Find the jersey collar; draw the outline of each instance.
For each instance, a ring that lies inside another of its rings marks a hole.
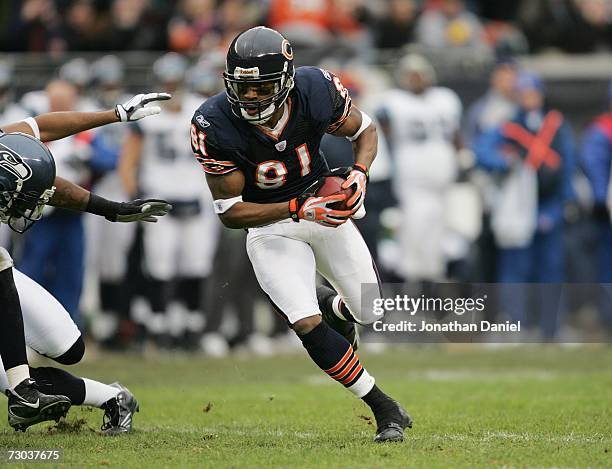
[[[286,127],[289,120],[291,116],[292,102],[291,98],[288,98],[286,102],[283,106],[283,113],[281,117],[273,129],[271,129],[261,125],[257,125],[256,127],[265,134],[277,141]]]

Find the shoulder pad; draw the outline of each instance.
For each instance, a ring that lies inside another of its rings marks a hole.
[[[300,67],[296,72],[296,88],[311,116],[318,121],[325,123],[326,131],[331,133],[339,127],[349,115],[351,107],[351,100],[347,90],[333,73],[323,69],[309,66],[310,67]]]
[[[328,71],[317,67],[309,66],[301,67],[296,70],[296,78],[295,76],[296,84],[299,89],[305,92],[319,92],[323,89],[328,87],[333,81],[333,75]]]
[[[208,143],[222,149],[232,150],[240,148],[243,140],[243,135],[237,127],[237,124],[232,113],[224,92],[222,92],[206,100],[195,112],[192,118],[192,122],[198,130],[206,133]]]

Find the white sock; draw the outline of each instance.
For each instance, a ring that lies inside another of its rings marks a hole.
[[[104,403],[113,398],[116,397],[120,390],[109,385],[85,378],[82,378],[85,384],[85,398],[83,404],[84,405],[100,408]]]
[[[7,380],[8,378],[9,388],[11,389],[15,387],[19,384],[26,379],[30,378],[29,370],[29,366],[26,364],[22,365],[19,365],[10,369],[6,370]]]
[[[375,383],[375,379],[364,368],[363,373],[359,379],[351,386],[347,388],[350,391],[357,397],[360,398],[364,397],[373,387]]]

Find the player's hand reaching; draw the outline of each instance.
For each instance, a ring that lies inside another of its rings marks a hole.
[[[153,222],[157,222],[157,217],[165,216],[172,208],[170,204],[164,200],[158,199],[138,199],[128,202],[117,202],[108,200],[94,194],[89,194],[89,200],[84,211],[98,215],[103,216],[108,220],[114,222],[135,222],[140,221]]]
[[[334,203],[346,201],[346,195],[342,194],[337,194],[326,196],[315,196],[316,190],[308,190],[301,195],[288,202],[292,220],[298,222],[303,219],[308,221],[315,222],[328,227],[338,227],[347,221],[352,212],[348,210],[339,210],[331,207]]]
[[[353,166],[353,167],[345,181],[341,187],[345,189],[352,187],[354,192],[348,199],[346,203],[347,207],[349,207],[351,215],[356,214],[363,204],[365,199],[366,191],[366,187],[368,180],[368,172],[366,167],[358,163]]]
[[[167,93],[149,93],[147,94],[138,94],[122,104],[117,104],[115,108],[115,113],[121,122],[136,121],[145,117],[161,113],[161,106],[147,106],[148,103],[171,99],[171,95]]]
[[[161,199],[137,199],[130,202],[121,202],[115,214],[105,216],[108,220],[118,222],[133,222],[142,221],[156,223],[158,217],[165,216],[171,210],[172,205]]]

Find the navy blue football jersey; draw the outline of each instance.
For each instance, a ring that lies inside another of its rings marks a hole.
[[[251,124],[234,115],[224,92],[205,101],[195,112],[191,124],[191,145],[195,155],[207,174],[224,175],[236,170],[242,171],[245,177],[245,185],[242,195],[244,202],[269,203],[287,201],[299,195],[328,170],[325,160],[319,150],[320,143],[324,134],[334,132],[346,121],[351,109],[351,98],[338,78],[329,72],[315,67],[302,67],[296,70],[294,87],[287,101],[289,114],[285,125],[276,136],[267,128]]]

